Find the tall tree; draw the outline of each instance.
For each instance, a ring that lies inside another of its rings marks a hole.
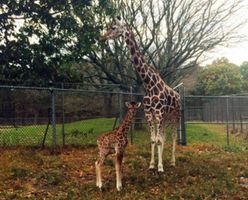
[[[149,61],[156,67],[168,84],[176,84],[186,74],[193,70],[202,54],[218,46],[235,39],[235,32],[242,23],[231,23],[232,16],[239,11],[242,0],[238,0],[227,3],[221,0],[164,0],[160,1],[150,0],[119,0],[115,1],[105,0],[92,1],[88,0],[64,0],[60,1],[42,0],[37,1],[29,0],[14,1],[10,0],[3,0],[0,4],[0,71],[4,79],[37,82],[41,82],[45,80],[60,81],[70,81],[75,80],[95,84],[119,84],[122,89],[128,89],[129,85],[135,86],[134,91],[139,91],[141,83],[134,71],[125,45],[122,41],[105,44],[99,41],[100,30],[110,22],[112,17],[121,14],[126,24],[134,31],[142,52]]]
[[[41,83],[45,81],[69,81],[75,78],[77,74],[73,74],[73,70],[69,69],[65,64],[70,62],[79,60],[93,48],[95,43],[95,39],[99,33],[99,28],[94,23],[94,13],[100,10],[88,0],[81,1],[79,0],[41,0],[37,1],[29,0],[21,0],[17,1],[7,0],[3,0],[0,4],[0,37],[1,41],[0,46],[0,69],[3,79],[20,81],[22,82]]]
[[[243,81],[242,87],[243,85],[242,89],[243,87],[243,92],[247,92],[246,93],[248,92],[248,61],[246,61],[242,63],[240,67],[240,71],[242,78],[242,83]]]
[[[229,62],[228,59],[224,58],[220,58],[213,61],[212,64],[208,65],[200,70],[200,71],[197,78],[197,83],[194,90],[193,94],[204,95],[227,95],[240,93],[242,89],[242,84],[240,71],[238,66]]]
[[[114,8],[117,8],[118,14],[122,14],[124,21],[134,32],[142,52],[145,56],[158,70],[167,83],[172,84],[176,84],[186,74],[191,72],[199,61],[199,58],[205,53],[219,45],[223,45],[238,38],[235,32],[243,23],[231,23],[232,16],[239,11],[241,5],[241,1],[235,1],[227,3],[221,0],[165,0],[161,1],[149,0],[143,0],[129,1],[119,0],[113,3]],[[98,73],[99,77],[108,82],[120,84],[125,87],[127,84],[137,86],[135,91],[139,90],[140,82],[133,69],[129,57],[129,53],[125,45],[121,39],[119,42],[112,42],[102,47],[101,53],[93,51],[89,53],[88,58]],[[105,18],[102,22],[108,21]]]

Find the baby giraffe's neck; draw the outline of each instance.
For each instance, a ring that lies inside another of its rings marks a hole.
[[[125,116],[123,121],[122,123],[119,127],[117,132],[118,134],[122,134],[126,136],[131,125],[133,117],[134,117],[135,112],[131,110],[129,110]]]

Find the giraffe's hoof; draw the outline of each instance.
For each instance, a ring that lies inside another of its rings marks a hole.
[[[164,166],[160,165],[158,167],[158,173],[163,173],[164,171],[163,167]]]
[[[149,171],[150,169],[153,170],[155,169],[154,163],[150,163],[149,167]]]
[[[176,166],[175,162],[171,161],[170,166],[175,167]]]
[[[101,193],[102,191],[103,193],[103,188],[101,186],[97,186],[97,187]]]
[[[159,172],[157,172],[159,176],[160,174],[160,176],[166,173],[163,171],[158,171]]]
[[[156,169],[154,168],[150,168],[149,167],[148,172],[154,174],[156,171]]]
[[[122,190],[122,186],[118,186],[120,187],[117,187],[117,190],[118,192]]]

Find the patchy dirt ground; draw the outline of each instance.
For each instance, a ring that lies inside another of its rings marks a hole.
[[[149,149],[149,143],[144,145],[128,146],[124,164],[123,191],[117,192],[115,188],[115,174],[114,163],[110,156],[106,161],[103,174],[104,189],[101,193],[95,186],[95,171],[94,164],[97,154],[97,150],[95,146],[81,147],[68,147],[61,150],[56,154],[52,154],[49,149],[43,150],[27,148],[0,149],[0,200],[20,199],[90,199],[183,199],[217,199],[244,200],[248,199],[248,152],[227,150],[218,147],[202,145],[197,145],[177,148],[177,166],[172,168],[169,164],[170,154],[170,146],[165,146],[165,158],[164,162],[165,173],[160,174],[147,171],[150,156]]]

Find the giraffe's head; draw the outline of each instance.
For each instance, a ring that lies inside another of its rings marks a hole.
[[[130,111],[135,114],[140,106],[141,106],[141,103],[139,102],[135,103],[137,102],[125,102],[125,104],[129,111]]]
[[[118,17],[116,17],[114,21],[110,24],[106,32],[107,33],[105,33],[101,36],[101,40],[105,41],[106,40],[110,39],[114,39],[120,36],[125,32],[126,28],[126,26],[121,23],[121,19],[118,15]]]

